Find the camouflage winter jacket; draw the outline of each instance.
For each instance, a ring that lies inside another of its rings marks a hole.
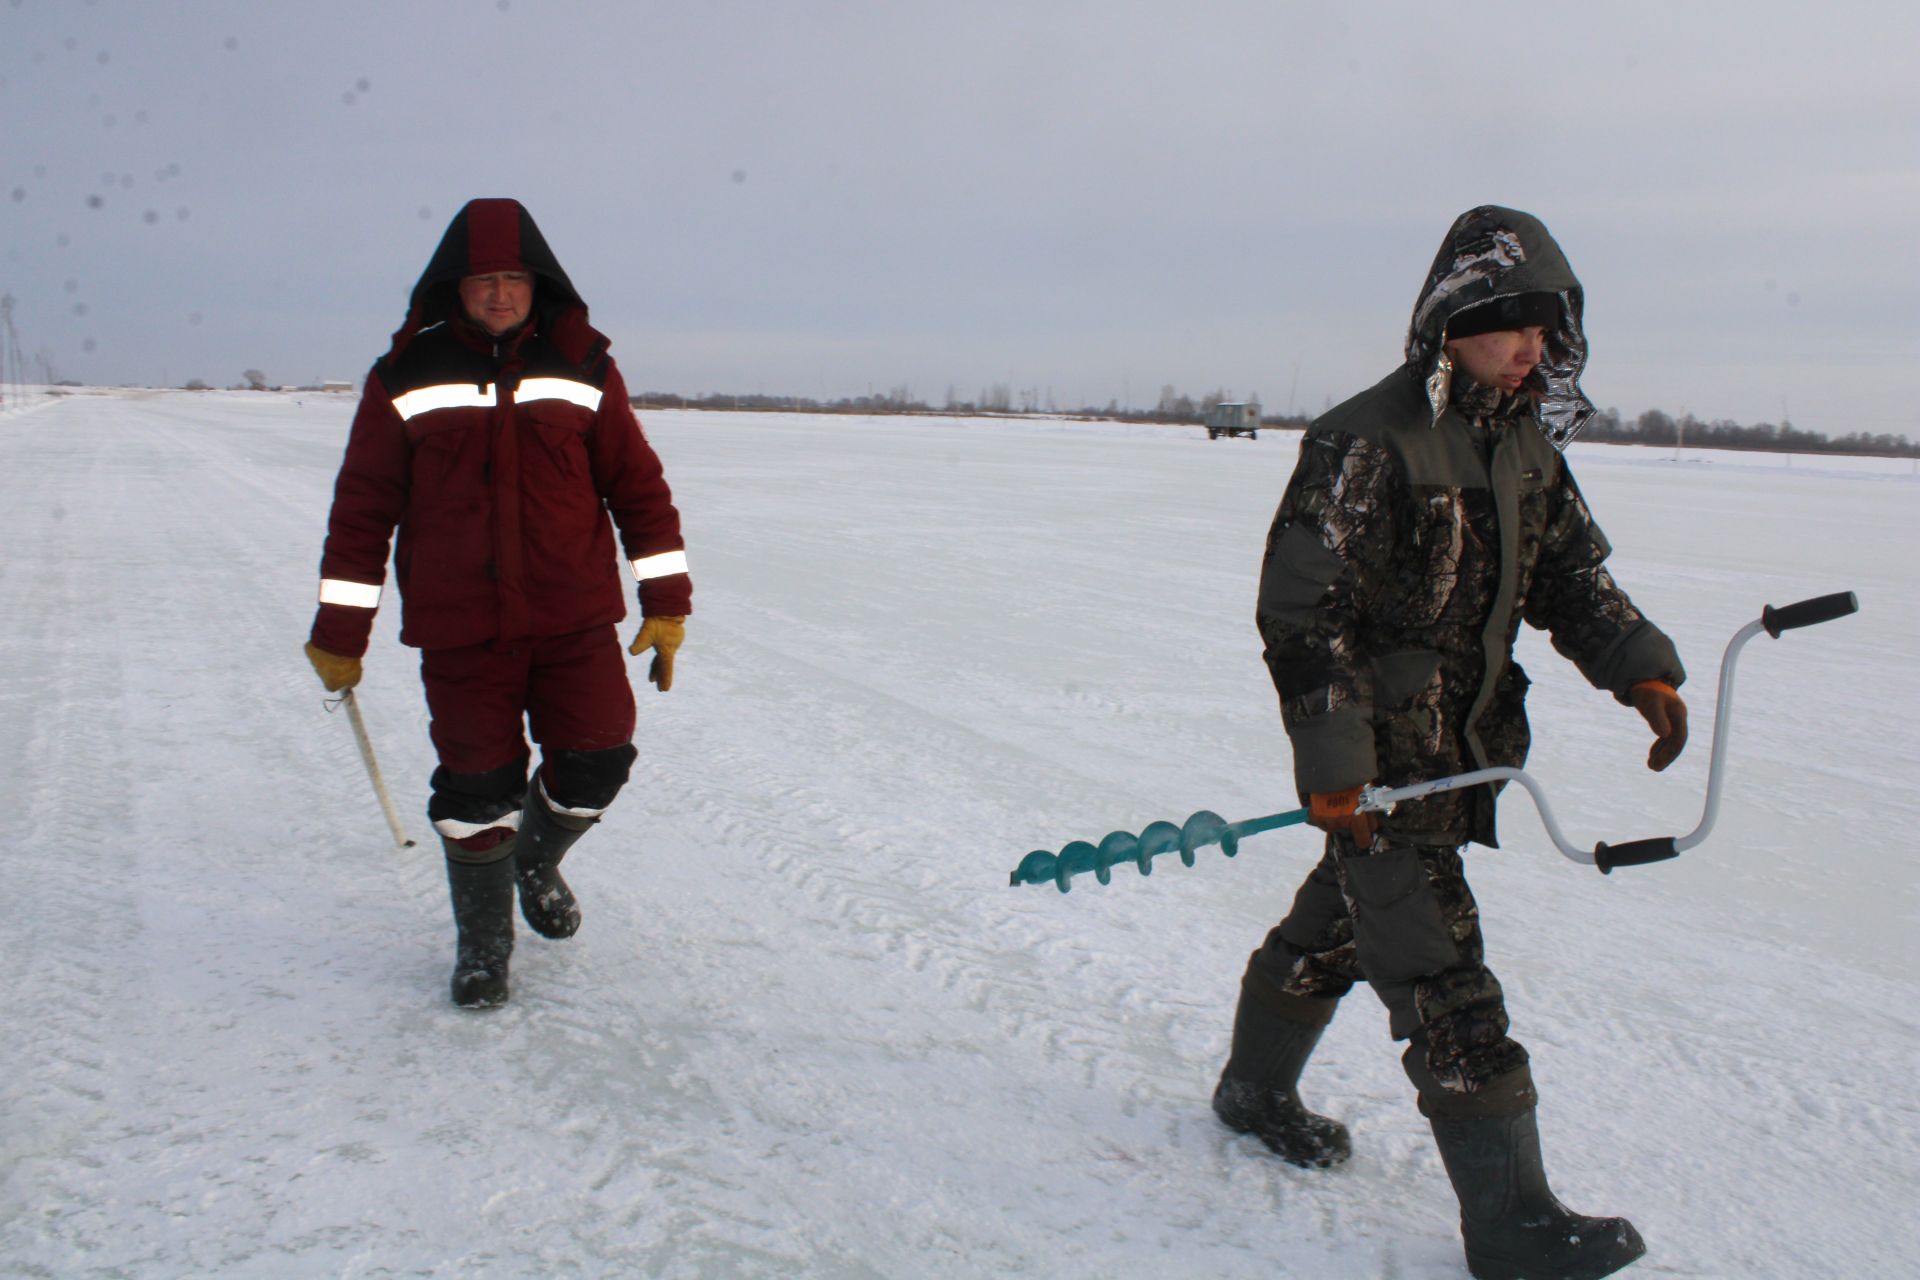
[[[1685,675],[1671,641],[1636,609],[1602,564],[1610,551],[1550,434],[1565,441],[1591,411],[1576,382],[1586,352],[1579,330],[1580,288],[1541,225],[1511,210],[1479,209],[1457,222],[1417,306],[1407,365],[1311,424],[1267,542],[1256,617],[1294,755],[1296,784],[1302,796],[1372,783],[1397,785],[1493,765],[1522,765],[1530,739],[1523,703],[1528,679],[1510,654],[1521,620],[1542,629],[1591,682],[1626,704],[1632,684],[1652,678],[1679,685]],[[1452,388],[1439,355],[1447,316],[1485,298],[1543,289],[1561,293],[1564,320],[1533,380],[1512,398],[1467,382]],[[1495,843],[1493,787],[1476,787],[1403,804],[1381,821],[1384,832],[1429,844]],[[1488,221],[1509,238],[1488,255]],[[1460,284],[1462,272],[1484,272],[1468,289]],[[1448,291],[1447,306],[1432,305],[1437,289]]]

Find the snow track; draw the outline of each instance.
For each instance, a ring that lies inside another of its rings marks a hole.
[[[1330,1175],[1290,1170],[1215,1124],[1207,1107],[1242,965],[1315,855],[1311,835],[1276,832],[1225,858],[1060,894],[1005,885],[1024,852],[1206,807],[1240,818],[1291,805],[1286,755],[1249,618],[1261,536],[1293,458],[1289,440],[1211,444],[1185,433],[1084,426],[657,414],[648,423],[685,511],[699,595],[674,692],[660,697],[635,673],[641,713],[633,784],[567,865],[587,921],[567,943],[520,935],[511,1006],[474,1016],[445,1003],[451,932],[439,859],[421,813],[431,758],[413,659],[383,610],[362,688],[367,718],[416,850],[393,849],[350,740],[299,654],[348,399],[216,393],[84,396],[0,423],[8,499],[0,515],[0,792],[13,908],[0,914],[13,979],[0,1034],[0,1274],[28,1276],[1459,1277],[1451,1197],[1371,995],[1359,990],[1329,1031],[1305,1092],[1355,1129],[1356,1160]],[[1917,486],[1891,471],[1777,473],[1741,459],[1697,475],[1597,449],[1578,461],[1630,591],[1680,636],[1702,731],[1718,646],[1760,603],[1855,587],[1865,610],[1811,643],[1754,654],[1723,830],[1678,863],[1600,878],[1549,854],[1524,806],[1506,807],[1507,852],[1472,855],[1493,957],[1542,1083],[1549,1168],[1575,1208],[1631,1214],[1650,1240],[1649,1275],[1898,1275],[1920,1246],[1904,1204],[1920,1175],[1913,864],[1888,830],[1912,830],[1918,689],[1908,663],[1919,556],[1828,572],[1875,530],[1911,527]],[[1636,773],[1642,732],[1530,637],[1541,775],[1574,837],[1628,838],[1693,824],[1705,752],[1665,780]]]

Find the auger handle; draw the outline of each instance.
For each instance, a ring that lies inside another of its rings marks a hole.
[[[1612,845],[1601,842],[1594,848],[1594,864],[1602,874],[1609,874],[1617,866],[1642,865],[1674,858],[1681,853],[1673,837],[1658,837]]]
[[[1808,599],[1776,609],[1770,605],[1763,608],[1760,622],[1771,638],[1777,639],[1783,631],[1814,625],[1846,616],[1858,611],[1858,602],[1855,593],[1846,591]]]

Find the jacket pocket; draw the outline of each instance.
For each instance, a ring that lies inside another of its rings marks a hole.
[[[1375,690],[1375,706],[1382,709],[1396,709],[1405,707],[1430,683],[1440,663],[1439,653],[1428,649],[1418,649],[1383,655],[1372,660]]]
[[[474,475],[463,474],[463,461],[473,443],[479,439],[471,422],[462,420],[453,414],[424,415],[428,425],[416,432],[412,423],[408,423],[411,448],[410,470],[413,501],[424,509],[453,504],[473,497],[466,490],[474,487]],[[477,473],[478,463],[464,469]],[[433,422],[436,417],[454,421]]]
[[[532,425],[532,433],[546,461],[548,472],[564,480],[575,481],[588,479],[591,474],[585,439],[592,424],[591,415],[569,403],[540,401],[521,406],[520,411]]]
[[[1345,568],[1344,560],[1324,546],[1314,532],[1295,524],[1289,526],[1274,539],[1263,567],[1259,591],[1259,612],[1296,624],[1303,622],[1306,613],[1318,604]]]
[[[1417,850],[1406,848],[1391,848],[1343,858],[1340,865],[1354,916],[1357,961],[1370,982],[1402,982],[1425,977],[1457,965],[1461,959]]]

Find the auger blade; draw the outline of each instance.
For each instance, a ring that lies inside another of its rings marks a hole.
[[[1228,825],[1224,819],[1210,811],[1200,811],[1189,817],[1181,829],[1179,847],[1182,863],[1189,867],[1195,865],[1195,852],[1206,845],[1218,842],[1228,830]]]
[[[1180,829],[1171,822],[1160,820],[1148,825],[1140,834],[1137,855],[1138,864],[1143,875],[1150,872],[1152,858],[1178,849],[1180,840]]]
[[[1065,846],[1060,852],[1056,869],[1055,880],[1062,893],[1068,892],[1071,876],[1096,869],[1098,852],[1094,845],[1084,841],[1074,841]]]
[[[1039,884],[1055,880],[1058,860],[1052,852],[1038,849],[1025,856],[1010,876],[1010,886],[1017,887],[1022,884]],[[1061,892],[1067,891],[1063,884]]]
[[[1143,876],[1151,875],[1153,858],[1177,851],[1184,866],[1194,866],[1198,849],[1218,843],[1228,858],[1236,855],[1241,838],[1305,820],[1306,809],[1231,824],[1212,811],[1198,811],[1179,826],[1167,821],[1150,822],[1137,837],[1125,831],[1112,831],[1096,845],[1085,841],[1072,841],[1056,854],[1040,849],[1027,854],[1010,876],[1010,885],[1053,883],[1064,894],[1073,876],[1091,871],[1103,886],[1111,883],[1111,867],[1131,861]]]
[[[1114,831],[1102,839],[1096,850],[1096,876],[1102,885],[1110,884],[1112,867],[1120,862],[1138,861],[1139,842],[1130,832]]]

